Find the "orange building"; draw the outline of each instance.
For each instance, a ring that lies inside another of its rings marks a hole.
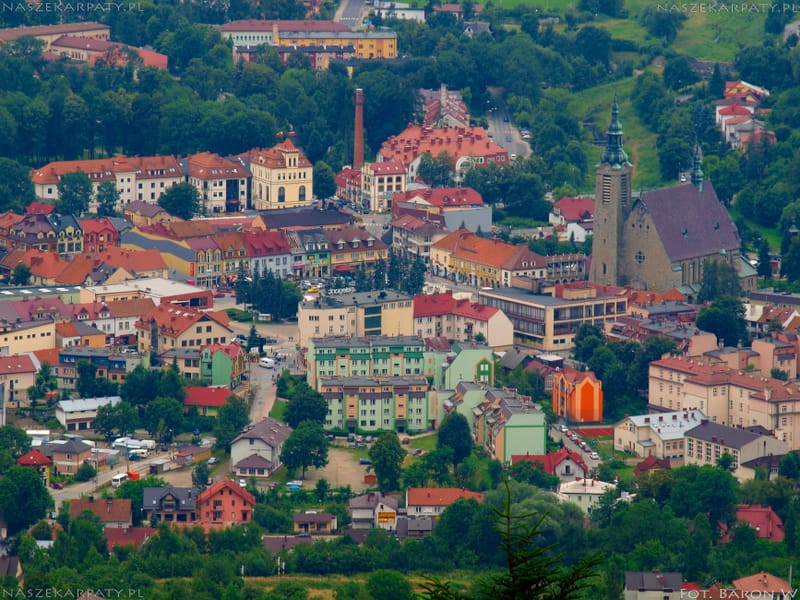
[[[199,494],[197,503],[200,511],[200,520],[203,525],[213,527],[232,526],[252,522],[252,515],[255,498],[250,492],[230,479],[222,479]]]
[[[590,371],[579,371],[566,367],[555,373],[553,378],[552,405],[558,416],[572,423],[585,423],[602,421],[603,415],[603,399],[602,382]]]

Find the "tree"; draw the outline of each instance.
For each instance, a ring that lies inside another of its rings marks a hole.
[[[734,298],[729,298],[722,297],[698,313],[696,324],[699,329],[716,334],[718,340],[729,345],[735,345],[739,342],[746,343],[748,338],[744,317],[744,310],[740,302]]]
[[[371,597],[375,600],[412,600],[414,597],[413,589],[410,582],[404,575],[397,571],[389,570],[378,570],[370,574],[367,579],[366,587]]]
[[[439,429],[437,443],[437,449],[450,448],[453,452],[453,464],[457,465],[472,453],[472,436],[468,421],[463,415],[457,412],[452,412],[445,417],[442,422]]]
[[[319,161],[315,163],[313,170],[313,187],[315,195],[319,198],[328,198],[333,196],[336,192],[335,174],[332,168],[324,161]]]
[[[293,428],[297,428],[303,421],[312,421],[322,425],[327,415],[328,409],[327,401],[319,393],[314,390],[304,381],[296,386],[292,395],[289,399],[284,419],[288,425]]]
[[[96,476],[97,472],[95,468],[87,461],[79,467],[74,476],[74,479],[79,482],[85,482],[91,479]]]
[[[15,267],[12,274],[10,283],[13,285],[24,286],[29,285],[32,273],[30,268],[27,264],[20,262]]]
[[[133,433],[138,425],[138,411],[128,402],[123,400],[113,405],[109,403],[100,406],[97,411],[97,415],[92,422],[93,429],[102,435],[108,441]]]
[[[0,505],[4,510],[4,514],[8,527],[9,535],[14,535],[44,517],[47,511],[52,505],[52,500],[37,471],[27,467],[13,466],[7,469],[0,480]]]
[[[736,269],[730,263],[711,260],[707,260],[703,262],[703,272],[700,291],[698,295],[698,302],[702,303],[714,301],[723,296],[730,296],[736,298],[741,295],[741,287]]]
[[[672,59],[668,60],[664,68],[663,75],[664,82],[666,86],[674,90],[679,90],[697,82],[698,78],[697,74],[693,71],[687,57],[683,56],[679,56]]]
[[[111,396],[118,394],[118,384],[112,382],[105,378],[96,378],[97,366],[86,360],[78,360],[77,370],[78,376],[76,384],[76,388],[81,398],[91,398]]]
[[[120,397],[134,406],[144,405],[154,398],[160,395],[159,385],[161,377],[159,371],[146,368],[142,365],[137,365],[132,371],[128,373],[120,389]]]
[[[407,454],[400,444],[397,435],[391,432],[383,432],[375,441],[369,451],[369,456],[381,491],[391,491],[399,489],[403,462]]]
[[[448,153],[443,151],[437,157],[433,157],[429,152],[424,153],[420,159],[418,170],[418,177],[433,187],[441,187],[446,186],[450,183],[451,174],[454,168],[454,163],[452,158]]]
[[[4,472],[9,468],[16,465],[16,459],[28,452],[31,447],[31,439],[24,430],[18,428],[12,425],[5,425],[0,428],[0,473]]]
[[[244,427],[249,423],[249,419],[246,401],[235,396],[230,396],[227,403],[219,409],[216,427],[214,431],[217,442],[217,446],[224,448],[226,452],[230,452],[230,445],[234,438],[239,435]]]
[[[766,239],[762,237],[758,250],[758,256],[757,275],[766,279],[772,277],[772,269],[769,245]]]
[[[117,207],[120,195],[115,183],[111,181],[102,181],[99,186],[96,194],[97,212],[98,217],[112,217],[117,215]]]
[[[192,485],[200,490],[204,490],[206,488],[210,475],[210,469],[206,461],[200,461],[192,472]]]
[[[302,469],[301,479],[305,477],[305,472],[307,467],[321,468],[328,463],[328,442],[322,427],[319,423],[312,421],[303,421],[294,429],[285,442],[280,458],[289,471],[295,471],[298,467]]]
[[[91,182],[87,174],[81,171],[63,174],[57,185],[59,199],[56,204],[57,210],[61,213],[79,217],[87,211],[93,191]]]
[[[46,361],[41,364],[39,371],[36,376],[34,385],[28,388],[28,395],[30,399],[37,400],[45,398],[48,392],[56,390],[58,386],[58,381],[49,363]]]
[[[575,348],[574,353],[575,359],[582,362],[587,362],[591,357],[596,349],[604,344],[604,333],[598,326],[587,323],[583,323],[579,327],[574,339],[574,344]]]
[[[0,158],[0,199],[2,210],[13,210],[20,213],[29,204],[35,200],[35,194],[28,167],[14,160],[7,158]]]
[[[172,215],[176,216],[185,220],[190,220],[195,215],[200,212],[201,208],[199,192],[195,186],[189,183],[180,183],[172,186],[158,199],[158,205]]]
[[[177,400],[173,398],[157,397],[150,402],[145,408],[142,420],[142,425],[148,432],[152,436],[161,439],[169,430],[181,431],[183,427],[184,419],[183,405]]]

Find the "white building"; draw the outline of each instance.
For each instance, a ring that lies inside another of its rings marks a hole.
[[[570,502],[579,506],[584,513],[591,514],[592,510],[606,491],[616,489],[616,485],[594,479],[583,478],[574,481],[566,482],[561,484],[557,493],[557,497],[563,501]]]
[[[121,401],[120,396],[111,396],[113,397],[90,398],[74,400],[62,400],[57,403],[55,409],[55,417],[67,431],[75,431],[92,429],[92,421],[97,415],[97,411],[101,406],[114,405]]]
[[[255,424],[248,426],[231,444],[231,468],[240,477],[251,477],[264,478],[268,477],[281,466],[280,456],[285,442],[292,430],[289,426],[272,418],[268,417]]]

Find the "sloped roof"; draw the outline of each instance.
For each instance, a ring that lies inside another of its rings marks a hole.
[[[792,588],[787,581],[781,579],[771,574],[762,571],[760,573],[738,579],[733,581],[733,587],[737,590],[752,592],[793,592]]]
[[[232,393],[228,388],[224,388],[197,386],[188,386],[185,388],[186,394],[184,401],[185,406],[221,407],[227,404]]]
[[[56,282],[61,284],[70,285],[79,285],[84,283],[86,279],[95,269],[100,262],[87,256],[75,256],[56,277]]]
[[[562,217],[568,222],[577,222],[593,218],[594,214],[594,199],[590,197],[581,196],[577,197],[564,197],[553,204],[553,208],[558,208]]]
[[[281,444],[287,439],[292,430],[288,425],[270,417],[267,417],[262,420],[248,427],[238,436],[233,440],[232,445],[241,440],[256,439],[262,441],[273,448],[277,448]]]
[[[145,271],[162,270],[167,269],[167,265],[160,253],[156,250],[152,249],[148,250],[134,250],[124,249],[117,247],[108,247],[97,257],[104,262],[124,269],[132,273],[137,273]]]
[[[352,31],[346,25],[330,20],[267,20],[247,19],[232,21],[219,26],[220,31],[224,33],[245,32],[272,32],[274,26],[280,32],[297,32],[301,31],[312,32]]]
[[[475,492],[458,488],[407,488],[407,507],[414,506],[449,506],[461,498],[465,500],[472,499],[481,502],[483,498],[483,494],[479,492]]]
[[[584,471],[584,474],[588,474],[589,469],[579,454],[571,451],[565,447],[561,447],[557,452],[540,455],[512,455],[511,459],[512,465],[518,462],[526,462],[539,463],[543,466],[544,472],[551,475],[556,473],[557,466],[566,460],[571,460]]]
[[[112,498],[101,499],[89,498],[72,499],[69,503],[69,514],[70,518],[74,519],[84,511],[87,510],[95,514],[103,523],[114,522],[131,522],[132,503],[130,499]]]
[[[227,328],[229,324],[228,314],[216,312],[201,312],[185,307],[181,307],[167,303],[158,305],[142,317],[135,325],[139,328],[147,327],[150,321],[154,321],[164,335],[176,337],[181,335],[197,322],[211,320]]]
[[[24,466],[46,466],[52,464],[52,460],[48,457],[41,453],[39,449],[35,448],[16,459],[18,464]]]
[[[472,157],[503,158],[497,162],[507,163],[509,154],[504,148],[496,144],[482,127],[433,128],[412,124],[398,135],[389,137],[381,146],[379,153],[381,159],[399,161],[408,165],[426,152],[436,157],[444,151],[455,161],[463,157]]]
[[[231,490],[232,494],[238,496],[252,507],[255,503],[255,499],[254,495],[230,479],[224,478],[216,482],[211,486],[202,491],[198,497],[198,505],[201,505],[219,494],[223,494],[225,489]]]
[[[482,206],[484,203],[482,197],[479,192],[469,187],[446,187],[442,188],[428,188],[420,190],[414,190],[403,193],[397,193],[393,196],[395,201],[406,202],[442,208],[472,206]]]
[[[17,354],[19,355],[4,356],[0,357],[0,376],[25,373],[35,373],[37,370],[31,357],[26,354]]]
[[[627,571],[624,576],[625,580],[625,589],[635,591],[681,591],[683,580],[681,573],[675,572],[637,572]]]
[[[103,532],[106,542],[108,551],[111,552],[113,548],[118,546],[133,545],[140,549],[151,536],[158,534],[158,529],[150,527],[128,527],[124,528],[114,527],[104,528]],[[100,596],[92,594],[92,598],[98,598],[102,600]]]

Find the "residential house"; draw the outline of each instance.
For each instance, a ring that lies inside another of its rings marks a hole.
[[[526,244],[516,245],[507,243],[500,240],[483,238],[465,229],[458,229],[431,246],[431,267],[435,275],[452,279],[458,283],[482,287],[507,287],[511,285],[513,277],[525,277],[536,280],[545,278],[547,272],[546,259],[528,249]]]
[[[245,428],[245,430],[231,442],[231,462],[232,470],[240,477],[251,477],[264,478],[268,477],[281,466],[280,456],[285,442],[292,430],[289,426],[270,417],[266,417],[260,421]]]
[[[441,409],[437,414],[445,415],[455,411],[465,417],[474,436],[476,421],[482,414],[480,410],[474,410],[478,407],[486,400],[487,390],[487,383],[476,381],[460,380],[453,388],[452,392],[443,399],[441,405]]]
[[[128,373],[142,362],[142,358],[135,353],[129,352],[122,353],[111,347],[97,348],[75,346],[60,349],[57,363],[60,368],[59,375],[61,387],[69,389],[74,389],[77,377],[77,366],[79,362],[84,361],[91,363],[96,369],[95,376],[105,378],[114,383],[122,383]]]
[[[303,513],[297,513],[293,514],[293,531],[297,534],[328,535],[334,533],[337,529],[337,517],[330,513],[320,513],[312,511],[308,511]]]
[[[422,106],[420,111],[423,116],[423,125],[427,127],[468,127],[470,119],[469,113],[460,91],[448,90],[446,84],[442,83],[438,90],[428,89],[418,89],[419,104]],[[392,9],[387,4],[386,8]]]
[[[676,342],[676,351],[685,356],[700,356],[717,350],[717,339],[714,334],[701,330],[692,324],[679,321],[673,321],[657,317],[650,319],[632,315],[625,315],[613,321],[605,321],[604,328],[607,337],[620,342],[635,341],[641,343],[649,337],[654,336],[665,337]],[[632,312],[637,309],[631,307]]]
[[[119,245],[119,233],[109,218],[95,218],[93,219],[85,219],[79,220],[79,225],[83,233],[83,246],[84,252],[91,256],[97,256],[103,252],[107,247]]]
[[[481,194],[469,187],[439,187],[410,190],[404,193],[395,193],[392,204],[392,212],[395,217],[399,217],[405,214],[410,214],[429,221],[435,221],[441,223],[445,229],[451,232],[463,228],[475,233],[479,230],[489,232],[492,227],[492,206],[484,203]]]
[[[63,215],[52,213],[48,215],[38,213],[34,214],[28,214],[19,222],[8,228],[8,250],[33,248],[43,251],[71,257],[83,253],[83,232],[77,220],[72,215]]]
[[[774,542],[783,542],[785,535],[784,525],[782,519],[770,507],[742,504],[737,505],[736,518],[737,523],[745,523],[751,527],[756,533],[756,537]],[[728,536],[722,541],[730,541]]]
[[[30,273],[30,281],[33,285],[52,286],[59,284],[59,276],[71,265],[69,261],[56,254],[32,248],[13,251],[3,258],[3,265],[11,274],[18,264],[23,264],[28,266]]]
[[[336,191],[336,197],[345,203],[354,206],[361,206],[361,168],[355,169],[349,166],[345,166],[335,175]]]
[[[398,161],[383,161],[385,162],[366,163],[362,166],[361,175],[361,208],[377,213],[392,211],[392,198],[396,193],[403,194],[406,189],[406,170],[404,164]]]
[[[349,500],[348,505],[351,515],[351,527],[356,530],[379,528],[391,531],[396,529],[398,508],[398,503],[396,498],[377,492],[370,492],[361,496],[354,497]]]
[[[440,390],[454,390],[462,382],[472,382],[485,386],[493,386],[495,379],[495,356],[493,350],[487,345],[474,342],[455,342],[440,349],[431,345],[432,339],[426,339],[426,350],[424,356],[424,375],[429,377],[434,387]]]
[[[73,400],[62,400],[57,403],[55,409],[55,417],[67,431],[82,431],[92,429],[92,422],[97,415],[97,411],[101,406],[114,405],[121,401],[120,396],[113,396],[111,397],[89,398]]]
[[[199,446],[191,444],[178,446],[173,456],[174,461],[179,465],[184,467],[193,465],[203,461],[207,461],[211,456],[211,446],[209,445]]]
[[[397,538],[401,540],[410,539],[421,539],[431,534],[436,523],[436,519],[428,517],[410,518],[401,516],[397,521],[395,534]]]
[[[25,215],[15,213],[9,210],[0,214],[0,249],[8,250],[8,234],[11,227],[24,220]]]
[[[594,508],[600,501],[607,491],[616,489],[616,484],[604,482],[596,479],[582,478],[575,480],[562,482],[559,486],[557,497],[563,501],[575,504],[586,514],[590,514]]]
[[[565,367],[553,375],[552,404],[555,413],[566,421],[573,423],[582,423],[599,422],[603,420],[603,397],[602,382],[598,380],[592,371],[579,371],[570,367]]]
[[[220,249],[221,267],[221,281],[227,283],[233,282],[235,280],[242,269],[247,269],[249,265],[249,261],[247,255],[247,246],[244,239],[244,233],[238,232],[221,232],[213,234],[213,238],[215,242]]]
[[[311,339],[322,336],[409,336],[414,334],[413,304],[412,297],[404,293],[391,290],[360,292],[332,295],[323,295],[318,298],[304,298],[300,303],[298,309],[299,345],[306,348]]]
[[[156,488],[148,487],[143,489],[142,520],[153,525],[160,522],[180,524],[191,524],[199,521],[200,517],[198,506],[198,491],[192,487],[177,487],[170,485],[166,487]]]
[[[389,223],[392,233],[392,249],[405,258],[415,258],[421,260],[427,267],[430,263],[430,247],[446,236],[448,232],[441,218],[429,219],[406,212],[395,218]]]
[[[370,432],[392,431],[413,433],[427,431],[431,428],[432,412],[428,396],[429,385],[427,379],[421,376],[388,376],[374,377],[353,376],[349,377],[321,377],[318,382],[318,389],[327,402],[328,410],[324,424],[325,429]]]
[[[138,349],[141,354],[148,354],[152,362],[169,349],[201,347],[213,344],[224,344],[230,339],[231,331],[226,313],[210,312],[202,312],[185,307],[168,304],[159,304],[135,323]]]
[[[594,220],[594,198],[586,196],[580,196],[578,197],[564,197],[553,203],[549,215],[548,220],[553,226],[564,228],[570,223],[577,223],[590,222]]]
[[[151,527],[132,527],[128,528],[105,528],[103,533],[106,540],[107,549],[109,553],[113,552],[114,548],[119,547],[131,546],[137,549],[141,550],[147,540],[158,533],[158,529]],[[76,600],[102,600],[102,597],[86,592]],[[91,594],[91,596],[83,597],[87,594]]]
[[[752,480],[758,480],[765,475],[768,481],[772,481],[780,476],[780,468],[781,462],[785,455],[772,455],[768,456],[760,457],[750,460],[741,462],[739,469],[741,480],[745,481]]]
[[[641,572],[625,571],[624,578],[623,600],[682,600],[684,596],[682,574],[677,572],[662,572],[655,570],[648,572]]]
[[[645,458],[651,456],[661,459],[669,459],[684,460],[684,438],[686,433],[706,418],[702,411],[694,409],[675,411],[655,414],[627,416],[614,426],[614,449]]]
[[[579,454],[570,450],[563,445],[557,452],[552,452],[542,455],[512,455],[511,460],[511,464],[513,465],[519,462],[531,462],[536,468],[540,468],[545,473],[556,476],[563,482],[569,482],[578,479],[584,479],[589,476],[589,468]]]
[[[310,205],[313,198],[313,166],[303,153],[296,146],[289,138],[269,149],[254,149],[242,156],[248,159],[252,176],[251,183],[251,192],[253,207],[258,210],[283,209]]]
[[[516,389],[502,388],[488,388],[483,401],[473,409],[475,416],[473,435],[476,443],[484,448],[489,455],[503,463],[510,463],[513,455],[526,454],[545,455],[547,431],[545,416],[540,407],[532,402],[531,397],[520,395]]]
[[[293,254],[291,246],[283,232],[259,231],[242,234],[245,246],[245,255],[249,260],[245,267],[247,273],[262,273],[270,272],[280,279],[284,279],[294,274]]]
[[[63,475],[74,476],[82,465],[91,459],[92,451],[92,447],[80,441],[71,439],[62,444],[49,444],[45,445],[40,448],[44,454],[50,457],[53,463],[54,473]]]
[[[760,573],[734,580],[732,583],[735,592],[742,594],[742,597],[751,598],[759,597],[768,598],[772,600],[790,600],[797,592],[790,583],[771,574],[762,571]]]
[[[355,227],[348,227],[336,230],[326,230],[325,235],[327,239],[331,263],[331,271],[332,275],[351,274],[362,268],[370,269],[379,261],[388,261],[388,246],[380,239],[372,235],[368,230]]]
[[[17,464],[21,466],[33,468],[37,471],[44,486],[49,488],[51,472],[53,461],[42,453],[37,447],[20,456],[17,460]]]
[[[718,424],[703,418],[699,424],[685,432],[685,465],[707,465],[716,466],[725,454],[731,458],[730,469],[737,478],[742,479],[745,473],[739,472],[739,463],[770,455],[786,454],[788,450],[786,443],[773,437],[770,432],[758,427],[745,429]]]
[[[0,557],[0,578],[4,581],[9,581],[9,577],[15,579],[21,586],[24,576],[21,560],[16,556],[5,556]],[[15,589],[9,585],[5,588],[10,591]],[[18,588],[20,594],[22,592],[22,587]]]
[[[513,345],[513,326],[511,320],[500,310],[487,305],[473,302],[469,299],[456,299],[451,291],[415,296],[413,300],[414,314],[414,328],[416,335],[423,337],[444,337],[451,340],[466,341],[481,340],[493,348],[501,348]]]
[[[421,157],[426,153],[435,158],[445,151],[453,160],[453,173],[455,181],[461,181],[466,171],[473,167],[494,163],[501,164],[509,164],[509,153],[493,141],[482,127],[433,128],[414,124],[410,124],[404,131],[397,135],[389,137],[382,145],[377,154],[377,162],[388,161],[401,162],[406,165],[408,178],[411,182],[417,178]]]
[[[213,308],[213,295],[210,290],[204,289],[178,281],[160,277],[131,279],[123,284],[118,284],[98,286],[85,286],[81,289],[80,302],[105,302],[110,303],[120,300],[127,300],[141,298],[149,298],[156,304],[167,304],[200,310]]]
[[[20,407],[21,404],[29,404],[28,389],[34,385],[38,369],[30,354],[16,354],[9,356],[0,356],[0,404],[7,407],[12,406]]]
[[[110,26],[90,21],[85,22],[67,23],[53,25],[29,26],[2,29],[0,33],[0,42],[9,42],[17,40],[24,36],[32,36],[44,42],[46,51],[50,43],[64,35],[71,35],[84,38],[106,40],[110,39]]]
[[[530,291],[516,288],[492,289],[482,289],[478,294],[478,302],[500,309],[508,316],[514,327],[515,342],[526,344],[545,352],[558,352],[572,349],[575,335],[582,323],[590,323],[600,325],[606,321],[616,320],[619,316],[628,314],[628,300],[623,296],[598,295],[597,290],[588,287],[582,290],[565,290],[563,297],[557,297],[534,293]]]
[[[124,498],[111,498],[97,499],[92,496],[88,498],[78,498],[69,501],[69,513],[70,519],[74,519],[85,511],[89,511],[98,517],[104,528],[130,528],[132,525],[132,503],[130,499]]]
[[[671,470],[671,464],[670,459],[662,459],[650,454],[643,460],[635,465],[634,470],[634,476],[637,478],[645,474],[648,474],[658,470]]]
[[[183,404],[187,412],[196,406],[197,413],[202,416],[216,416],[220,408],[224,406],[228,403],[232,393],[228,387],[186,386],[185,391],[186,393]]]
[[[168,56],[153,51],[103,40],[88,39],[69,35],[64,35],[50,43],[48,52],[64,57],[72,61],[85,62],[92,66],[99,63],[123,67],[133,60],[134,65],[139,63],[143,66],[167,70]]]
[[[326,231],[332,229],[341,229],[354,223],[353,215],[335,210],[324,210],[307,206],[293,208],[286,208],[275,211],[268,211],[260,213],[267,230],[277,230],[290,231],[314,229],[321,229]]]
[[[322,229],[311,229],[291,231],[283,231],[284,236],[291,252],[291,263],[292,273],[296,279],[315,278],[327,278],[330,274],[330,254],[327,238]]]
[[[164,209],[157,204],[155,204],[141,200],[135,200],[124,205],[124,217],[136,226],[170,223],[179,220],[179,218],[170,214]]]
[[[201,349],[200,364],[200,378],[209,382],[211,386],[224,386],[229,390],[233,389],[242,384],[249,370],[249,363],[247,354],[244,348],[238,344],[232,343],[225,344],[211,344]]]
[[[230,479],[225,478],[218,481],[200,493],[197,500],[197,506],[200,513],[200,522],[207,527],[222,527],[246,524],[252,521],[253,508],[255,504],[255,497],[247,490]]]
[[[406,511],[409,517],[428,517],[439,518],[444,510],[459,500],[473,500],[479,503],[483,501],[483,493],[459,488],[418,488],[408,487],[406,491]]]
[[[224,213],[244,210],[247,206],[247,189],[248,177],[241,164],[224,158],[216,154],[208,152],[203,152],[191,155],[180,162],[188,182],[198,190],[202,212],[206,214]]]
[[[56,323],[56,345],[59,347],[69,347],[78,346],[82,347],[103,348],[106,346],[106,334],[90,324],[75,320],[77,321],[62,322]]]
[[[105,263],[124,269],[138,278],[168,278],[168,268],[166,262],[156,249],[145,250],[111,246],[103,252],[98,254],[98,259]]]
[[[171,367],[175,365],[182,377],[189,381],[199,381],[201,378],[200,364],[201,360],[201,348],[173,348],[161,354],[163,365]]]

